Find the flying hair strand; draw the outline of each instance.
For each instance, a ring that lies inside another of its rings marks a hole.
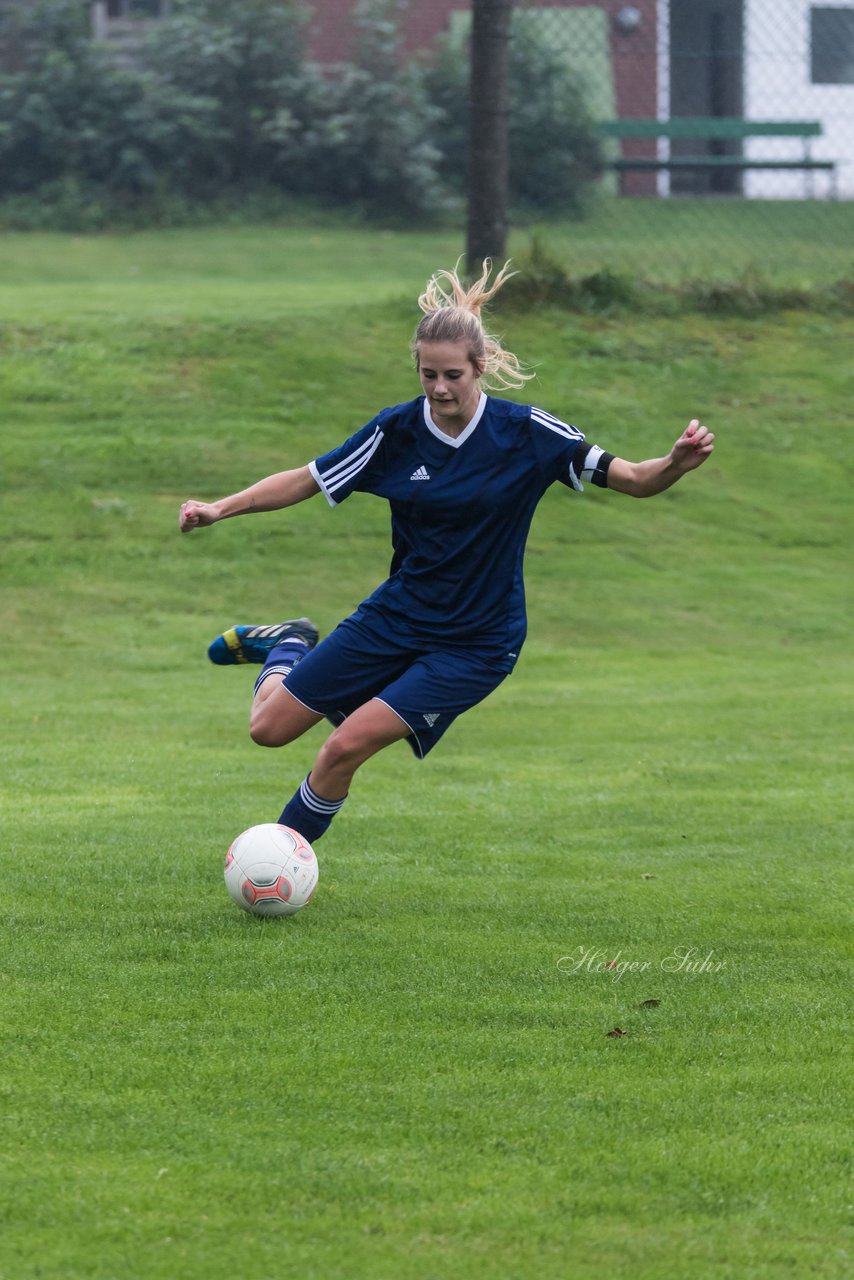
[[[417,302],[425,315],[418,327],[411,345],[417,363],[419,345],[423,342],[466,342],[470,358],[475,365],[485,388],[518,389],[535,374],[524,371],[518,358],[502,347],[500,340],[487,332],[481,320],[481,311],[515,272],[511,271],[509,259],[489,284],[493,264],[488,258],[483,261],[481,275],[467,287],[458,275],[459,259],[454,270],[439,270],[431,277]]]

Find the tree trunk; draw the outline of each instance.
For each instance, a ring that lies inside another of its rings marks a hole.
[[[508,49],[513,0],[472,0],[472,21],[470,95],[471,99],[468,180],[467,262],[469,271],[478,271],[484,257],[501,258],[505,252],[507,229],[508,145]]]

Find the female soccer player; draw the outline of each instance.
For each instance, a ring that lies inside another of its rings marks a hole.
[[[455,272],[437,271],[418,300],[424,314],[411,343],[423,395],[408,403],[384,409],[343,444],[302,467],[268,476],[241,492],[212,503],[186,501],[180,509],[179,525],[184,533],[233,516],[286,508],[322,493],[333,508],[357,490],[387,498],[391,507],[393,555],[389,578],[319,645],[317,629],[305,618],[268,626],[236,625],[212,642],[208,656],[217,664],[261,663],[251,708],[250,735],[257,744],[277,748],[296,739],[325,717],[336,725],[279,820],[315,843],[344,803],[356,770],[378,751],[405,737],[419,759],[429,752],[456,717],[488,696],[514,668],[525,638],[526,621],[522,566],[524,547],[535,507],[554,480],[580,490],[585,481],[640,498],[660,493],[710,456],[715,437],[695,418],[664,457],[632,464],[587,442],[580,431],[540,409],[486,395],[484,387],[520,388],[528,377],[517,358],[484,330],[480,310],[508,278],[507,264],[489,285],[490,264],[486,262],[480,279],[466,289]]]

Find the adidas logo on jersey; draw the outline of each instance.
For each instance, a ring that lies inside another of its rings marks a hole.
[[[428,480],[431,478],[424,465],[420,465],[410,477],[411,480]]]

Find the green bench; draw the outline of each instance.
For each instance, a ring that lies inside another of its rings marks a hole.
[[[744,171],[751,170],[796,170],[811,174],[817,171],[827,172],[831,179],[831,195],[837,196],[836,161],[812,159],[810,141],[823,132],[819,121],[750,121],[736,117],[676,117],[665,120],[633,118],[600,122],[597,127],[601,138],[621,140],[702,140],[712,143],[739,142],[756,137],[801,139],[803,146],[801,157],[786,159],[756,159],[735,154],[676,155],[665,158],[646,156],[628,156],[607,161],[607,166],[618,172],[641,171],[716,170]]]

